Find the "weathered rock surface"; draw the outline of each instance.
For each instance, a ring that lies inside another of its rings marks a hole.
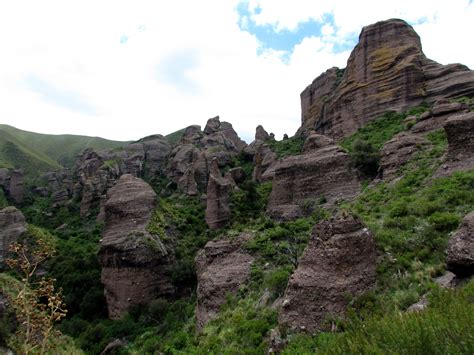
[[[329,145],[333,145],[334,144],[334,140],[326,136],[313,132],[313,133],[309,134],[304,143],[302,151],[305,153],[325,147]]]
[[[4,268],[4,264],[6,257],[8,259],[10,243],[17,242],[19,237],[24,234],[27,230],[27,225],[24,218],[23,214],[19,210],[12,206],[10,206],[0,210],[0,270]]]
[[[23,170],[19,169],[14,169],[0,168],[0,188],[2,188],[7,196],[11,198],[15,203],[22,203],[24,198],[24,185],[23,187],[24,174]]]
[[[448,269],[455,273],[456,275],[464,277],[474,275],[474,212],[470,212],[463,220],[459,228],[449,239],[447,253],[447,263]]]
[[[420,39],[412,27],[402,20],[392,19],[373,24],[363,28],[357,45],[351,53],[344,71],[336,68],[331,68],[313,81],[301,94],[302,122],[299,134],[305,134],[312,129],[338,140],[353,133],[361,126],[379,117],[388,110],[403,111],[424,101],[432,103],[440,99],[474,95],[474,73],[465,66],[458,64],[442,65],[426,58],[422,51]]]
[[[230,194],[232,190],[232,182],[227,179],[223,178],[220,171],[217,163],[217,159],[214,159],[211,164],[209,179],[206,195],[207,197],[207,201],[205,215],[205,219],[210,229],[218,229],[226,225],[231,216],[230,201]]]
[[[328,221],[321,222],[314,227],[313,234],[299,262],[296,270],[290,278],[284,297],[283,304],[279,314],[279,324],[295,330],[302,330],[312,333],[324,330],[331,330],[327,323],[328,318],[338,318],[343,317],[349,301],[347,297],[356,297],[369,290],[374,286],[376,275],[376,249],[372,235],[362,223],[353,217],[341,214]]]
[[[196,314],[197,326],[197,330],[201,331],[206,324],[217,316],[220,306],[225,303],[227,294],[231,293],[236,293],[241,285],[247,281],[250,273],[250,269],[254,258],[243,249],[244,243],[254,237],[250,234],[243,233],[234,239],[224,239],[208,242],[203,249],[198,252],[196,259],[196,269],[198,281]]]
[[[280,219],[296,218],[302,216],[297,212],[301,210],[300,206],[308,200],[316,201],[323,198],[330,204],[338,200],[353,198],[360,191],[360,182],[356,172],[352,165],[351,157],[336,145],[330,145],[320,149],[310,151],[304,154],[286,157],[276,165],[273,181],[273,188],[269,200],[267,211],[273,218]]]
[[[208,120],[203,132],[199,126],[191,126],[185,129],[180,144],[173,149],[170,155],[170,164],[167,176],[177,184],[178,189],[188,195],[196,195],[198,191],[205,191],[208,185],[209,173],[211,163],[215,158],[219,167],[223,167],[231,163],[234,157],[242,151],[247,145],[240,139],[230,123],[226,122],[221,122],[218,116]]]
[[[73,193],[77,195],[81,200],[81,216],[85,216],[96,210],[99,206],[101,197],[105,195],[107,189],[115,185],[119,177],[125,174],[131,174],[138,177],[151,178],[166,175],[168,159],[171,151],[171,146],[167,139],[161,135],[152,135],[144,138],[136,142],[130,144],[120,149],[106,150],[97,152],[90,148],[85,150],[79,155],[74,172],[76,183]]]
[[[139,304],[145,304],[158,297],[164,297],[172,295],[174,291],[169,274],[169,267],[173,260],[173,256],[157,235],[150,234],[147,229],[151,217],[157,201],[157,196],[151,187],[144,181],[129,174],[122,175],[116,185],[108,190],[105,206],[105,222],[99,254],[99,259],[102,269],[102,274],[101,278],[104,285],[110,319],[117,319],[121,317],[133,306]]]
[[[464,171],[474,169],[474,112],[470,112],[464,114],[454,115],[447,120],[444,127],[447,135],[448,143],[448,149],[444,163],[438,172],[438,175],[448,175],[455,171]]]
[[[269,139],[270,139],[270,135],[268,133],[261,125],[259,125],[256,127],[255,140],[265,141]]]
[[[403,132],[396,135],[384,145],[381,151],[380,163],[381,175],[384,180],[391,180],[395,178],[402,167],[418,152],[425,146],[431,144],[428,140],[421,136],[408,132]]]
[[[257,149],[253,159],[254,163],[253,180],[259,182],[271,181],[273,179],[274,167],[278,157],[276,153],[273,152],[267,144],[261,144]]]

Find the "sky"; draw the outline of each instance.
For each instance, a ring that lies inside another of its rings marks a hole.
[[[280,139],[284,133],[292,135],[300,125],[300,93],[316,77],[330,67],[344,67],[363,26],[390,18],[402,18],[411,24],[420,35],[426,56],[443,64],[460,62],[474,69],[474,49],[471,38],[474,33],[474,2],[467,0],[386,0],[322,0],[128,0],[30,0],[3,1],[0,6],[0,123],[13,125],[21,129],[50,134],[80,134],[118,140],[134,140],[156,133],[167,134],[193,124],[205,125],[208,118],[219,115],[221,120],[231,122],[239,135],[249,142],[253,139],[256,125],[261,124]]]

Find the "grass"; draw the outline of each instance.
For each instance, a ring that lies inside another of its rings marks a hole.
[[[312,337],[301,335],[292,339],[283,354],[394,354],[472,354],[474,350],[474,305],[472,301],[474,297],[474,282],[472,281],[461,289],[451,290],[435,289],[430,296],[430,305],[425,311],[418,313],[393,313],[379,317],[374,317],[363,322],[355,321],[349,325],[345,332],[337,334],[322,334],[318,337]]]
[[[296,155],[301,153],[304,142],[304,137],[296,136],[283,140],[279,141],[275,140],[270,140],[266,141],[270,148],[277,154],[278,158],[282,158],[286,156]]]
[[[172,144],[176,144],[180,141],[183,136],[185,129],[185,128],[179,130],[169,134],[164,137]]]
[[[70,167],[74,165],[77,155],[84,149],[90,147],[98,150],[118,148],[127,144],[128,142],[113,141],[97,137],[93,137],[74,135],[60,135],[42,134],[20,130],[14,127],[6,125],[0,125],[0,165],[8,167],[21,167],[28,171],[33,171],[38,169],[42,171],[52,170],[60,168],[61,166]],[[5,145],[7,145],[7,149],[5,151]]]

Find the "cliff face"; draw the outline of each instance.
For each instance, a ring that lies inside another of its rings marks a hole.
[[[335,139],[340,139],[354,133],[358,128],[380,116],[388,110],[403,111],[424,101],[433,102],[439,99],[465,96],[474,94],[474,72],[460,64],[441,65],[425,57],[419,37],[410,25],[401,20],[393,19],[376,23],[363,28],[358,43],[350,55],[345,70],[331,68],[313,81],[301,94],[302,126],[297,133],[302,134],[314,129],[319,133],[327,135]]]

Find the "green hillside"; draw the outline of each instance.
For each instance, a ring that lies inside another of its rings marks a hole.
[[[68,167],[73,166],[76,157],[79,152],[88,147],[91,147],[99,150],[119,147],[124,145],[128,142],[113,141],[101,138],[75,135],[59,135],[41,134],[32,132],[24,131],[8,125],[0,125],[0,167],[17,168],[23,168],[27,173],[31,173],[57,169],[63,166]]]

